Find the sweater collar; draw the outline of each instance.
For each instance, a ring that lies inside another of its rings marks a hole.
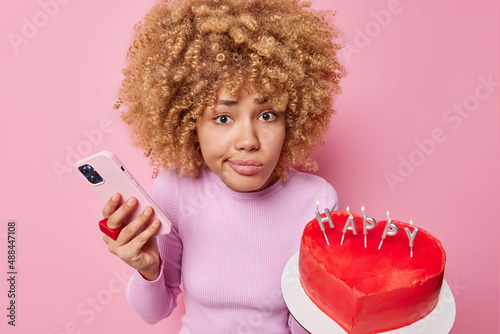
[[[276,191],[282,187],[284,183],[283,179],[280,179],[272,185],[262,190],[253,192],[238,192],[231,189],[214,173],[208,168],[203,168],[202,171],[203,174],[208,174],[207,176],[213,180],[222,190],[231,196],[235,198],[244,199],[252,199],[261,197],[266,196]]]

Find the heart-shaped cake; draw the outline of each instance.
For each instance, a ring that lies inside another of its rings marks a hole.
[[[330,214],[334,225],[332,229],[327,221],[323,223],[326,238],[316,217],[306,225],[302,236],[299,257],[299,277],[306,295],[325,313],[347,332],[353,334],[377,333],[406,326],[428,315],[437,304],[443,279],[446,256],[440,242],[426,231],[420,228],[414,239],[413,250],[409,245],[409,237],[403,228],[408,227],[411,233],[415,227],[403,222],[391,220],[400,230],[393,236],[394,228],[385,237],[382,246],[378,249],[388,221],[378,221],[373,229],[367,230],[365,247],[362,217],[352,214],[357,233],[353,234],[353,226],[346,230],[346,222],[350,215],[344,211],[331,211]]]

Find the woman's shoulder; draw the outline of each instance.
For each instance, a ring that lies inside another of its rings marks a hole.
[[[152,190],[152,196],[154,200],[159,199],[164,196],[166,192],[171,192],[177,187],[178,183],[178,177],[176,171],[164,171],[155,179]]]
[[[289,192],[294,193],[302,198],[309,197],[314,197],[321,201],[329,204],[329,207],[334,208],[338,207],[338,196],[334,187],[325,179],[321,176],[300,171],[290,168],[289,173],[289,177],[287,181],[285,181],[285,187]]]
[[[302,172],[292,168],[289,168],[289,177],[287,181],[285,181],[290,183],[305,184],[311,184],[311,186],[323,185],[324,186],[329,186],[333,188],[329,182],[319,175]]]
[[[152,198],[153,200],[167,217],[168,217],[175,226],[177,219],[178,185],[178,177],[176,171],[163,171],[155,180],[152,190]]]
[[[186,175],[181,175],[175,170],[165,171],[160,174],[155,181],[153,186],[152,193],[153,200],[158,201],[157,204],[163,204],[170,205],[177,204],[180,202],[190,201],[190,199],[198,194],[206,192],[207,184],[210,185],[213,181],[205,170],[201,169],[197,177],[193,177]]]

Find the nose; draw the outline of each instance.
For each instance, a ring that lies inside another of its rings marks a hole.
[[[255,124],[251,120],[247,120],[244,122],[240,123],[238,127],[234,129],[236,130],[236,137],[234,143],[234,148],[239,151],[244,150],[249,151],[258,150],[260,146],[260,143],[257,129]]]

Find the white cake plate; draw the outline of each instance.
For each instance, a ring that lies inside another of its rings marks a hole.
[[[305,293],[300,282],[298,265],[299,253],[297,252],[288,261],[283,271],[281,281],[281,288],[285,303],[293,317],[307,330],[311,333],[316,334],[346,334],[346,332],[334,321],[319,309],[309,298]],[[424,318],[408,326],[397,329],[383,332],[389,334],[419,334],[423,333],[444,334],[449,333],[454,323],[456,311],[455,301],[450,288],[447,283],[443,281],[438,303],[433,311]]]

